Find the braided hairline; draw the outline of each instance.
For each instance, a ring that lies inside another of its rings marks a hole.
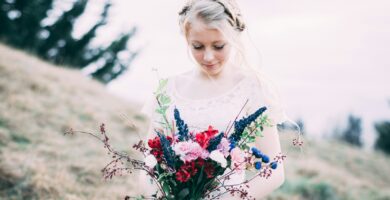
[[[218,0],[211,0],[221,5],[224,9],[225,14],[229,17],[230,20],[228,20],[231,25],[237,29],[237,30],[242,31],[245,29],[245,25],[241,22],[239,21],[241,20],[237,18],[241,16],[241,14],[240,13],[236,13],[237,16],[234,16],[233,14],[224,3]],[[179,15],[186,15],[187,13],[191,8],[192,1],[190,1],[190,3],[183,7],[183,8],[179,13]]]

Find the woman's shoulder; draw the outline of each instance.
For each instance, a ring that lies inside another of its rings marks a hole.
[[[193,71],[189,70],[190,71],[186,71],[178,74],[173,75],[168,77],[169,82],[184,82],[189,80],[187,79],[193,78]]]
[[[167,83],[166,87],[168,92],[177,90],[176,89],[177,83],[181,83],[184,84],[188,81],[191,76],[191,71],[187,71],[179,74],[172,75],[165,78],[167,82]]]

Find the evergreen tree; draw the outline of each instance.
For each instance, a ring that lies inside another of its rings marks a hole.
[[[390,121],[385,121],[383,122],[375,123],[374,127],[378,135],[377,139],[376,139],[374,147],[375,147],[375,149],[381,150],[386,153],[390,155]],[[388,100],[389,106],[390,104],[390,100]]]
[[[137,28],[133,28],[132,32],[122,35],[119,39],[115,41],[108,47],[104,51],[103,56],[105,60],[105,64],[101,67],[91,74],[94,78],[104,83],[107,83],[116,78],[121,74],[127,70],[128,66],[138,53],[132,53],[124,50],[130,37],[135,34]],[[122,52],[131,54],[130,59],[122,60],[118,59],[118,54]]]
[[[4,40],[4,34],[5,36],[8,31],[9,33],[10,24],[10,20],[8,16],[8,14],[11,10],[12,6],[8,1],[4,0],[0,0],[0,39],[3,40]]]
[[[37,35],[41,29],[41,21],[47,17],[47,11],[51,9],[52,7],[53,0],[36,0],[32,1],[20,0],[1,0],[0,3],[1,8],[0,12],[0,35],[4,36],[5,35],[7,36],[5,42],[13,46],[17,47],[31,50],[35,46],[37,41],[36,39]]]
[[[52,25],[43,28],[49,32],[49,37],[42,42],[37,51],[38,55],[53,62],[57,64],[64,64],[64,57],[60,55],[64,55],[62,51],[67,44],[74,42],[74,38],[72,37],[73,27],[76,20],[84,11],[87,4],[87,0],[80,0],[75,2],[72,8],[68,11],[67,11]]]
[[[82,68],[92,65],[99,60],[104,60],[104,65],[97,68],[97,70],[90,75],[103,83],[107,83],[116,78],[121,74],[126,71],[131,62],[139,52],[130,52],[127,48],[128,41],[136,32],[135,28],[128,33],[123,34],[120,38],[114,41],[106,47],[91,47],[90,43],[96,36],[96,31],[107,23],[108,12],[111,6],[110,0],[106,1],[101,17],[81,38],[77,39],[72,36],[75,21],[84,13],[88,0],[79,0],[75,2],[70,10],[66,11],[51,25],[42,26],[42,21],[47,18],[47,13],[53,9],[53,0],[36,0],[32,1],[22,0],[0,0],[0,40],[6,43],[19,48],[28,50],[29,52],[34,53],[40,57],[54,63],[81,69]],[[128,59],[120,59],[118,55],[122,53],[129,53]]]
[[[390,121],[386,121],[384,122],[376,123],[375,126],[376,131],[378,135],[378,136],[375,143],[375,148],[384,152],[388,154],[390,154]]]
[[[89,49],[90,51],[89,45],[92,39],[96,37],[96,30],[107,23],[107,19],[109,8],[111,7],[111,3],[107,2],[104,7],[100,20],[88,31],[81,38],[77,40],[69,40],[66,44],[62,50],[62,54],[67,57],[63,58],[67,64],[73,66],[82,68],[85,67],[92,62],[97,60],[90,60]]]
[[[353,116],[354,115],[349,115],[348,120],[347,128],[342,132],[341,139],[342,140],[352,145],[360,147],[362,146],[361,137],[362,133],[361,122],[362,121],[361,118]]]

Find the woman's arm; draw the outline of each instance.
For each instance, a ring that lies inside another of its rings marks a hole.
[[[265,197],[276,189],[282,185],[285,179],[284,174],[284,167],[283,163],[278,163],[277,169],[273,170],[271,175],[268,179],[261,177],[257,177],[249,183],[250,188],[249,190],[251,196],[257,199],[261,199]],[[282,152],[277,128],[275,124],[274,126],[270,127],[265,127],[263,133],[264,137],[260,137],[256,138],[256,145],[262,152],[270,157],[270,162],[272,162],[275,156]]]

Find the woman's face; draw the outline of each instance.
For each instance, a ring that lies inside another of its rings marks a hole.
[[[220,31],[216,29],[208,27],[202,22],[198,20],[196,23],[191,24],[187,33],[187,41],[190,48],[193,56],[203,71],[212,76],[218,75],[224,68],[225,64],[229,57],[231,48],[226,39]]]

